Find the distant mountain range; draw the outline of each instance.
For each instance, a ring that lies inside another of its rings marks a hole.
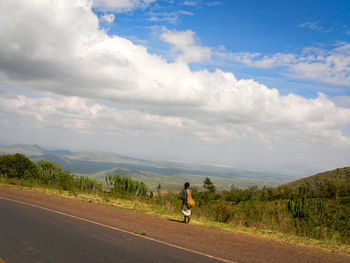
[[[73,155],[73,153],[67,150],[48,150],[44,149],[37,145],[31,145],[15,144],[17,145],[5,146],[0,147],[0,154],[8,154],[21,153],[25,155],[34,155],[32,156],[39,155],[49,154],[68,155]]]
[[[245,188],[254,185],[261,186],[275,186],[295,180],[299,177],[281,174],[256,171],[241,169],[229,166],[191,163],[187,162],[175,161],[146,160],[124,156],[115,153],[107,152],[72,152],[68,150],[48,150],[36,145],[20,145],[15,145],[0,147],[0,154],[7,154],[22,153],[32,160],[37,161],[41,159],[52,161],[58,164],[64,169],[76,174],[85,174],[103,182],[106,175],[118,173],[122,176],[128,176],[146,183],[150,189],[155,189],[160,184],[165,191],[171,189],[176,190],[180,189],[185,181],[190,181],[193,186],[201,187],[206,176],[210,177],[218,189],[229,189],[232,184],[236,186]]]

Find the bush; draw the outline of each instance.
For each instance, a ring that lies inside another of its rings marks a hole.
[[[61,167],[57,164],[56,163],[44,160],[39,160],[37,164],[40,176],[44,181],[46,184],[53,185],[53,186],[58,185],[60,181],[60,177],[63,173],[63,171]]]

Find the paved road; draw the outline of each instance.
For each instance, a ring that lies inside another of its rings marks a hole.
[[[6,263],[16,262],[43,262],[47,263],[52,262],[82,262],[86,263],[105,262],[204,262],[220,262],[210,258],[171,247],[149,240],[94,224],[26,205],[0,199],[0,263],[2,258]]]

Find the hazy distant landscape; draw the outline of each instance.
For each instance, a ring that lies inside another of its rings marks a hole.
[[[0,147],[0,154],[7,154],[22,153],[32,160],[37,161],[41,159],[51,161],[60,165],[64,170],[68,170],[77,175],[86,175],[100,182],[105,183],[105,176],[117,174],[125,176],[144,182],[148,188],[154,190],[160,184],[163,190],[178,190],[182,188],[185,181],[190,181],[192,185],[201,188],[205,177],[210,177],[219,190],[229,189],[233,183],[236,187],[245,188],[255,185],[260,187],[267,186],[275,186],[295,180],[299,177],[297,176],[240,169],[228,166],[220,165],[199,164],[177,161],[144,160],[120,155],[115,153],[107,152],[74,152],[67,150],[48,150],[36,145],[13,145]]]

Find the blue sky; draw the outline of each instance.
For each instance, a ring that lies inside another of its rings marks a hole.
[[[215,49],[224,47],[229,52],[240,52],[259,53],[263,56],[269,56],[278,53],[285,53],[300,54],[304,48],[313,47],[331,50],[341,43],[350,41],[350,21],[348,13],[350,6],[350,1],[211,1],[199,0],[195,1],[156,1],[144,8],[122,12],[101,11],[95,8],[95,13],[101,16],[106,13],[112,13],[116,16],[114,23],[107,26],[108,33],[123,36],[145,45],[151,53],[166,55],[171,46],[159,40],[159,27],[180,31],[191,30],[195,33],[196,39],[201,45]],[[316,97],[318,92],[322,92],[330,96],[350,95],[349,83],[339,85],[309,78],[298,79],[282,74],[280,67],[269,69],[264,69],[252,67],[233,62],[217,63],[207,61],[190,65],[196,70],[205,68],[211,70],[218,68],[234,72],[239,78],[253,78],[270,87],[279,89],[282,94],[295,93],[307,97]]]
[[[307,175],[311,173],[349,165],[350,147],[350,40],[349,1],[258,1],[186,0],[182,1],[150,0],[1,0],[0,8],[0,144],[22,143],[78,150],[98,150],[143,157],[226,164],[244,168],[279,170]]]

